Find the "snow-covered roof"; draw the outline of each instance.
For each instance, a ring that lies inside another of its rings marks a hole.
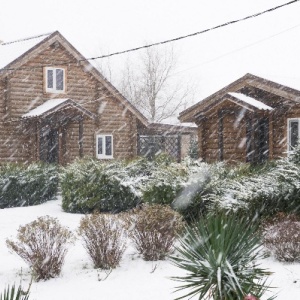
[[[5,67],[26,52],[35,46],[50,35],[52,34],[50,33],[46,33],[48,34],[44,34],[28,38],[18,40],[9,42],[5,42],[0,44],[0,69],[4,68]]]
[[[32,110],[22,116],[22,118],[25,118],[36,117],[40,116],[46,112],[50,110],[52,110],[59,106],[65,102],[66,102],[70,99],[66,98],[62,98],[64,99],[51,99],[46,101],[46,102]]]
[[[251,97],[245,95],[241,93],[238,93],[230,92],[229,95],[248,104],[261,110],[273,110],[273,108]]]

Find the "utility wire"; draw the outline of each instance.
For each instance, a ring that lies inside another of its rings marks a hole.
[[[125,50],[112,53],[105,55],[98,56],[94,57],[86,58],[78,60],[78,62],[88,61],[110,57],[140,50],[169,43],[177,41],[195,36],[211,31],[224,27],[240,22],[253,18],[255,18],[264,14],[272,12],[283,7],[288,6],[295,3],[300,1],[300,0],[294,0],[283,4],[251,15],[238,19],[234,20],[200,31],[186,35],[171,39],[142,46]],[[4,68],[0,69],[0,71],[12,71],[18,69],[32,69],[49,66],[50,65],[41,65],[37,67],[17,68]],[[59,65],[64,65],[73,64],[75,61],[70,61]]]
[[[100,56],[90,58],[81,60],[82,61],[88,60],[92,60],[104,58],[136,51],[147,48],[177,41],[191,37],[195,36],[214,30],[233,24],[252,18],[258,17],[259,16],[273,11],[300,1],[300,0],[294,0],[287,3],[280,5],[252,15],[246,16],[246,17],[234,20],[200,31],[190,34],[171,39],[160,42],[150,44],[122,51]]]

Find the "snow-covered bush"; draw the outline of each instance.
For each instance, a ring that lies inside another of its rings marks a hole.
[[[96,211],[103,212],[118,212],[135,207],[140,200],[130,185],[129,186],[122,177],[122,170],[124,167],[122,162],[105,163],[89,158],[82,160],[78,160],[62,170],[61,174],[62,206],[65,211],[77,213],[88,213]]]
[[[56,277],[61,273],[61,270],[67,250],[67,244],[71,242],[73,237],[72,233],[65,227],[60,224],[57,219],[48,216],[40,217],[36,220],[18,228],[17,241],[7,239],[6,243],[9,248],[17,254],[26,262],[27,262],[32,270],[34,278],[38,281],[45,280]]]
[[[183,224],[182,217],[168,206],[160,205],[144,205],[140,208],[136,208],[132,213],[126,215],[124,218],[125,223],[129,233],[129,236],[132,240],[135,247],[139,254],[141,254],[144,260],[149,261],[163,260],[173,249],[174,242],[178,233],[182,228]]]
[[[300,223],[299,218],[286,216],[283,220],[281,217],[281,221],[271,224],[263,229],[263,233],[264,243],[265,246],[277,260],[282,261],[289,262],[300,261]]]
[[[206,200],[205,196],[212,193],[215,189],[219,182],[225,178],[232,177],[232,171],[223,163],[209,164],[201,162],[197,160],[191,160],[187,159],[182,163],[186,165],[189,174],[187,182],[183,184],[181,191],[177,196],[173,202],[172,207],[181,213],[184,217],[186,221],[191,222],[197,219],[207,212],[208,208],[210,205],[210,199]]]
[[[124,230],[116,218],[112,215],[108,216],[103,214],[90,214],[92,215],[87,215],[81,219],[79,229],[79,234],[82,236],[84,245],[94,264],[94,268],[109,269],[114,268],[118,266],[123,254],[125,249],[124,234]]]
[[[282,159],[267,168],[252,172],[248,174],[232,178],[226,178],[219,181],[211,192],[204,197],[205,201],[210,201],[210,209],[214,211],[227,210],[239,211],[243,214],[261,216],[266,216],[275,214],[280,211],[285,212],[299,212],[300,206],[300,167],[288,159]]]
[[[0,167],[0,208],[24,206],[36,205],[44,202],[52,198],[56,195],[58,184],[58,174],[56,166],[45,164],[36,164],[25,165],[13,164],[5,164]]]
[[[246,295],[250,294],[258,298],[260,298],[268,288],[264,277],[270,274],[268,271],[259,267],[258,261],[264,257],[264,253],[261,250],[261,244],[260,239],[257,233],[258,225],[246,219],[241,219],[233,215],[219,214],[221,215],[207,215],[206,218],[202,218],[191,226],[186,227],[179,240],[179,247],[176,247],[177,253],[171,257],[172,262],[177,266],[185,271],[187,275],[172,278],[182,283],[177,290],[188,289],[187,294],[177,299],[188,298],[194,296],[198,299],[212,299],[216,300],[231,299],[243,299]]]

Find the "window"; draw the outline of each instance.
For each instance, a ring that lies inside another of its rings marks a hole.
[[[104,159],[109,158],[113,158],[113,136],[111,135],[97,135],[96,142],[96,154],[97,158]]]
[[[61,93],[65,92],[65,69],[61,68],[53,68],[48,67],[46,68],[45,69],[45,78],[46,92],[57,93]]]
[[[300,119],[296,119],[296,118],[294,119],[288,119],[288,152],[289,152],[293,151],[296,146],[297,146],[300,135],[300,127],[299,122],[300,124]]]

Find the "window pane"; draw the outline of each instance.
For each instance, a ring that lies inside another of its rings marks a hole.
[[[105,142],[106,147],[104,148],[106,148],[106,152],[105,154],[109,156],[112,155],[112,137],[110,136],[106,136],[105,138],[106,144]]]
[[[64,90],[64,70],[62,69],[56,69],[56,90]]]
[[[47,88],[53,88],[53,70],[47,70]]]
[[[103,154],[103,138],[102,137],[98,137],[98,154]]]
[[[291,150],[297,146],[298,140],[299,139],[298,132],[299,132],[298,128],[299,124],[297,120],[290,122],[290,150]]]

